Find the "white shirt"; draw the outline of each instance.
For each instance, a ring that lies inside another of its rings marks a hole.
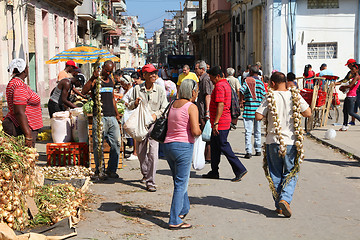
[[[160,77],[155,81],[155,84],[159,84],[158,85],[163,87],[165,90],[165,84],[164,80]]]
[[[291,97],[291,91],[273,91],[276,104],[276,108],[278,115],[281,129],[281,133],[283,137],[284,141],[286,145],[294,145],[296,140],[296,136],[294,133],[294,121],[292,117],[293,111],[292,109],[293,105]],[[265,117],[267,117],[268,123],[268,131],[265,144],[279,143],[274,127],[273,123],[274,123],[272,115],[268,108],[268,102],[266,97],[265,97],[256,112],[259,113]],[[309,106],[304,99],[300,95],[300,106],[301,112],[304,112]]]

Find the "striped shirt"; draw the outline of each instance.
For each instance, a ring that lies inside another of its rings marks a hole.
[[[224,107],[223,112],[219,120],[218,125],[218,130],[228,130],[230,129],[231,117],[230,109],[231,103],[231,89],[230,85],[227,81],[226,79],[221,79],[216,83],[213,91],[211,95],[210,108],[210,121],[213,127],[213,125],[215,120],[217,109],[217,103],[222,102],[224,103]]]
[[[27,116],[29,126],[31,130],[37,130],[43,127],[41,107],[41,102],[40,98],[29,86],[24,83],[24,81],[18,78],[14,77],[7,86],[6,91],[6,95],[9,111],[6,117],[10,118],[16,127],[20,125],[15,116],[14,109],[14,105],[26,105],[25,115]]]
[[[256,89],[256,100],[253,99],[249,89],[245,81],[239,91],[244,95],[244,101],[245,99],[244,107],[243,118],[255,118],[255,113],[265,96],[266,92],[265,93],[265,88],[263,82],[258,77],[254,76],[251,76],[255,79],[256,83],[255,85]]]

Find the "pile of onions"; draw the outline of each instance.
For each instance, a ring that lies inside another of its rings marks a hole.
[[[43,173],[45,178],[50,179],[62,180],[63,179],[74,179],[72,178],[81,179],[91,176],[94,174],[91,169],[83,166],[47,166],[43,167],[36,167],[37,170],[41,173]]]
[[[28,219],[27,207],[25,199],[25,195],[34,196],[35,165],[38,155],[36,149],[24,147],[24,142],[23,137],[15,138],[9,136],[3,132],[0,132],[0,222],[6,222],[10,228],[19,230],[24,228],[27,225]]]
[[[66,184],[45,185],[36,189],[35,200],[37,207],[38,205],[39,213],[33,218],[33,224],[54,224],[65,218],[72,216],[76,216],[78,209],[82,205],[86,198],[85,194],[81,190],[74,187],[68,183],[64,183]]]

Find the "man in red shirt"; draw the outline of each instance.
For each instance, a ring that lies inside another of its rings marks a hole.
[[[231,120],[230,105],[231,107],[231,88],[226,79],[223,79],[223,74],[219,66],[215,66],[208,71],[210,78],[214,85],[214,89],[211,95],[210,108],[210,120],[212,127],[212,132],[210,144],[211,144],[211,171],[208,173],[201,176],[204,178],[219,179],[219,166],[221,154],[222,153],[226,156],[234,172],[235,176],[231,181],[234,182],[238,182],[247,172],[245,167],[235,155],[227,139],[229,132]]]

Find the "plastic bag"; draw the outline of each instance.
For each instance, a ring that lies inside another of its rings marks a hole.
[[[203,140],[201,135],[195,139],[195,142],[193,148],[193,158],[192,156],[193,161],[192,164],[194,169],[197,170],[201,170],[204,168],[205,164],[205,155],[204,157],[205,147],[206,143]]]
[[[211,126],[210,120],[207,120],[207,121],[204,127],[202,134],[202,140],[206,142],[210,142],[212,129]]]
[[[131,115],[124,125],[124,130],[134,139],[141,142],[145,139],[148,133],[149,132],[148,127],[153,121],[152,115],[150,110],[146,104],[142,101],[141,101],[138,106]]]
[[[330,140],[331,140],[335,139],[336,135],[336,131],[333,129],[328,129],[325,133],[325,139]]]
[[[51,118],[51,122],[50,122],[52,138],[54,143],[58,143],[71,142],[72,137],[71,130],[71,124],[70,115],[69,111],[65,111],[61,112],[57,112],[53,114],[53,118]]]

